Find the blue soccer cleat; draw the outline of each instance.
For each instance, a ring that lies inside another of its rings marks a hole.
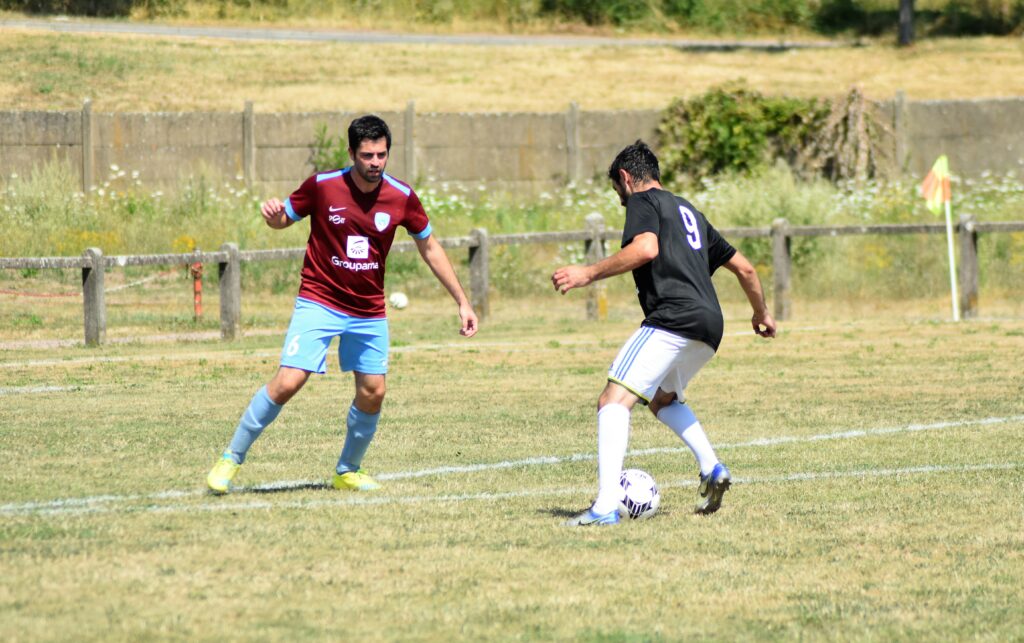
[[[694,510],[696,514],[712,514],[720,508],[724,494],[729,488],[731,484],[731,475],[728,468],[722,463],[717,463],[708,476],[701,476],[699,487],[699,500]]]
[[[590,526],[594,525],[601,526],[615,525],[620,522],[620,518],[618,510],[614,510],[606,514],[598,514],[593,512],[592,508],[569,520],[564,524],[567,526]]]

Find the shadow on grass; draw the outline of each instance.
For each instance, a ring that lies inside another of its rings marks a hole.
[[[326,481],[283,481],[248,487],[240,487],[232,490],[232,494],[270,494],[281,493],[305,490],[333,490],[332,485]]]
[[[586,510],[586,508],[580,509],[581,508],[569,509],[560,507],[554,508],[538,509],[536,513],[545,514],[557,518],[571,518],[580,514],[581,512]]]

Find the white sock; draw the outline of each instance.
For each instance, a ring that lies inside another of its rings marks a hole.
[[[592,507],[595,513],[606,514],[617,509],[622,495],[620,478],[628,443],[630,416],[630,409],[618,404],[607,404],[598,413],[598,462],[599,494]]]
[[[719,461],[701,425],[689,407],[685,404],[674,401],[672,403],[662,408],[657,415],[658,419],[674,431],[687,445],[695,455],[702,475],[709,475]]]

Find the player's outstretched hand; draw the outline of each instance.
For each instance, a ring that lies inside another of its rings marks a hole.
[[[261,213],[264,219],[269,222],[270,221],[277,218],[284,210],[284,204],[278,198],[271,198],[261,204]]]
[[[287,226],[292,221],[287,216],[283,202],[276,198],[271,198],[261,204],[260,212],[267,225],[275,229],[279,229]]]
[[[556,269],[551,278],[554,288],[563,295],[570,290],[588,285],[593,281],[588,266],[570,265]]]
[[[461,323],[460,334],[466,337],[471,337],[476,334],[478,327],[478,318],[470,305],[467,303],[459,306],[459,314]]]
[[[775,320],[768,311],[760,314],[755,314],[752,319],[752,324],[754,332],[761,337],[772,338],[776,337],[777,328]]]

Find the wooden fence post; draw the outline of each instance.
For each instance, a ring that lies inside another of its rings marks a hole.
[[[791,312],[790,294],[791,288],[791,238],[788,231],[789,225],[787,219],[779,218],[774,220],[771,228],[774,289],[774,317],[780,321],[789,319]]]
[[[489,313],[489,239],[486,229],[477,228],[470,231],[470,236],[475,244],[469,247],[470,285],[470,295],[471,303],[476,313],[481,320],[485,319]]]
[[[240,256],[238,246],[233,243],[224,243],[219,250],[228,254],[227,261],[219,262],[218,266],[220,301],[221,335],[222,340],[229,341],[234,339],[238,336],[240,328],[241,285],[240,266]]]
[[[979,273],[977,243],[977,235],[974,216],[961,214],[958,231],[960,250],[959,280],[960,288],[960,306],[963,319],[978,317]]]
[[[90,261],[90,265],[82,268],[82,281],[84,305],[84,324],[85,342],[87,346],[97,346],[103,344],[105,340],[106,322],[104,290],[104,283],[105,267],[102,251],[98,248],[89,248],[84,251],[83,256]]]
[[[244,181],[247,188],[251,188],[255,182],[256,166],[256,155],[255,134],[253,101],[245,101],[242,122],[243,148],[242,152],[243,172]]]
[[[94,184],[93,130],[92,107],[91,99],[85,98],[83,105],[81,119],[82,171],[82,189],[86,194]]]
[[[606,257],[606,252],[603,234],[605,226],[603,216],[597,213],[592,213],[586,217],[585,221],[588,237],[585,243],[585,259],[587,264],[593,264]],[[603,320],[607,318],[607,298],[603,282],[596,282],[587,289],[586,312],[587,320]]]

